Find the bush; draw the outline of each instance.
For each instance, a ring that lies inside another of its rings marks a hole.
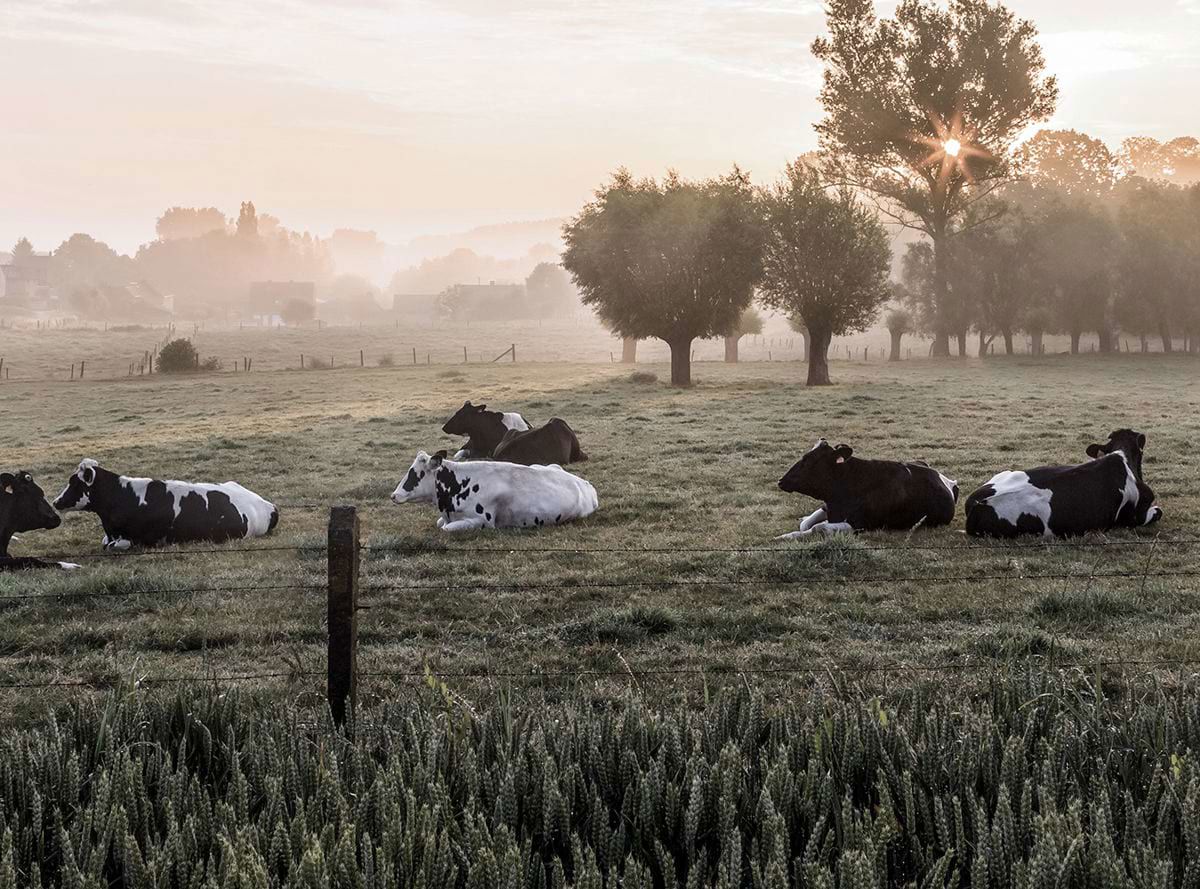
[[[382,355],[378,360],[376,364],[380,367],[391,367],[395,366],[395,358],[391,353]]]
[[[651,384],[657,382],[658,378],[655,373],[642,371],[637,371],[632,373],[628,376],[628,380],[633,383],[642,384]]]
[[[156,372],[166,374],[193,372],[198,369],[199,359],[198,353],[192,343],[186,339],[180,338],[170,342],[163,346],[158,355]]]
[[[837,675],[825,688],[771,696],[746,693],[720,695],[702,711],[656,710],[632,696],[615,709],[593,707],[585,693],[577,704],[515,706],[505,698],[475,710],[431,676],[432,699],[360,708],[357,741],[335,731],[326,714],[271,699],[212,692],[170,699],[140,694],[75,705],[44,729],[0,734],[0,885],[93,886],[496,886],[657,887],[816,886],[1180,886],[1200,867],[1200,765],[1200,691],[1193,680],[1169,691],[1147,684],[1117,696],[1098,695],[1088,676],[1033,672],[994,675],[977,696],[966,692],[961,678],[880,698],[850,691],[857,684]]]

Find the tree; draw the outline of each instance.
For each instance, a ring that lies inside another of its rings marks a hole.
[[[100,285],[120,285],[129,283],[137,278],[137,270],[133,260],[116,252],[107,245],[85,234],[77,233],[64,242],[54,251],[51,263],[51,272],[55,285],[66,293],[93,288]]]
[[[1159,335],[1164,353],[1173,351],[1173,330],[1190,315],[1180,296],[1195,292],[1196,272],[1193,263],[1196,248],[1188,249],[1187,237],[1186,200],[1183,193],[1165,184],[1139,179],[1124,192],[1118,214],[1120,245],[1116,255],[1117,279],[1120,285],[1114,313],[1122,328],[1138,336],[1144,344],[1146,336],[1152,333]]]
[[[802,318],[793,315],[789,315],[787,320],[790,328],[796,332],[801,334],[803,344],[804,356],[806,362],[811,351],[811,338],[810,333]]]
[[[156,371],[160,373],[181,373],[195,371],[199,365],[199,359],[197,351],[191,342],[186,339],[180,338],[171,341],[164,345],[158,354]]]
[[[733,329],[724,336],[725,358],[725,363],[738,363],[739,357],[738,347],[740,339],[747,334],[758,335],[763,331],[763,317],[751,306],[742,312]]]
[[[566,270],[560,264],[544,262],[538,264],[525,280],[527,309],[538,318],[568,314],[578,306],[578,292]]]
[[[749,305],[762,268],[763,228],[748,178],[737,168],[722,178],[691,182],[671,173],[660,183],[652,179],[635,180],[627,170],[620,170],[564,228],[563,266],[571,273],[582,294],[582,301],[594,309],[602,322],[621,337],[654,337],[666,341],[671,351],[671,382],[676,386],[691,385],[691,343],[696,339],[725,334]]]
[[[821,100],[827,116],[816,126],[829,171],[839,180],[875,196],[881,211],[900,224],[923,232],[933,244],[933,303],[934,355],[949,355],[949,322],[943,316],[948,298],[948,240],[966,209],[1012,177],[1011,148],[1023,130],[1054,113],[1058,93],[1056,79],[1044,76],[1044,61],[1033,24],[986,0],[951,0],[945,8],[929,0],[901,0],[892,19],[877,20],[872,0],[829,0],[828,11],[829,36],[815,40],[812,52],[825,63]]]
[[[789,164],[783,177],[761,195],[769,233],[763,265],[762,303],[791,317],[800,317],[810,332],[808,385],[830,384],[827,355],[832,336],[867,329],[891,294],[888,282],[891,254],[887,234],[875,214],[863,206],[848,187],[827,191],[819,173],[799,161]]]
[[[1013,334],[1020,327],[1022,315],[1033,287],[1032,277],[1036,269],[1040,248],[1037,235],[1024,212],[1011,210],[993,225],[971,228],[954,241],[954,289],[972,288],[970,307],[979,339],[979,356],[984,357],[995,335],[1003,336],[1006,355],[1014,354]]]
[[[1120,161],[1125,173],[1178,185],[1200,184],[1200,140],[1193,137],[1180,137],[1164,143],[1148,137],[1133,137],[1123,141],[1120,156]]]
[[[1041,130],[1018,150],[1016,157],[1016,167],[1029,187],[1035,191],[1050,189],[1066,195],[1102,197],[1111,192],[1121,175],[1121,164],[1102,141],[1073,130]]]
[[[888,311],[885,317],[884,322],[889,332],[891,341],[889,361],[900,361],[901,355],[902,337],[915,331],[913,314],[902,306],[897,306]]]
[[[236,225],[236,234],[240,239],[255,240],[259,235],[256,209],[252,202],[243,202],[240,207],[239,215]]]
[[[1114,279],[1113,259],[1117,245],[1116,229],[1105,210],[1093,201],[1083,199],[1063,200],[1046,214],[1042,236],[1042,275],[1054,294],[1054,309],[1058,327],[1071,335],[1071,354],[1079,353],[1082,332],[1097,331],[1102,352],[1111,351],[1113,342],[1111,308]]]
[[[214,231],[225,232],[227,224],[224,214],[216,208],[186,208],[177,206],[168,209],[156,221],[156,234],[160,240],[179,240],[199,237]]]
[[[34,256],[34,249],[28,238],[22,237],[17,241],[12,250],[13,264],[19,266],[24,264],[28,264],[29,260]]]

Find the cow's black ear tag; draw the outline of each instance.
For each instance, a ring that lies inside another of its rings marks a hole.
[[[841,464],[845,463],[845,457],[839,456],[836,460],[836,464]]]

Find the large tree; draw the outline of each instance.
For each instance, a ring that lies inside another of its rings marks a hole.
[[[168,209],[156,221],[156,233],[159,239],[164,241],[195,238],[216,231],[224,232],[227,226],[227,222],[223,213],[216,208],[188,208],[176,206]]]
[[[1110,352],[1113,345],[1112,298],[1114,287],[1114,259],[1118,245],[1116,228],[1104,207],[1089,199],[1072,198],[1060,201],[1047,212],[1041,223],[1041,273],[1048,290],[1053,293],[1053,308],[1057,321],[1057,327],[1070,335],[1072,355],[1080,352],[1080,336],[1087,331],[1097,331],[1101,351]]]
[[[1023,183],[1035,192],[1051,190],[1064,194],[1078,196],[1104,197],[1111,192],[1121,176],[1121,163],[1101,140],[1073,130],[1040,130],[1016,152],[1016,168],[1021,175]],[[1021,197],[1023,190],[1018,188],[1016,197]]]
[[[620,170],[564,228],[563,266],[572,274],[586,304],[592,307],[605,325],[622,337],[654,337],[666,341],[671,351],[671,382],[678,387],[691,385],[690,351],[694,339],[722,335],[731,329],[751,301],[762,267],[763,228],[748,178],[736,168],[724,177],[691,183],[671,172],[661,183],[651,179],[636,180],[627,170]]]
[[[854,192],[847,188],[828,189],[817,171],[800,161],[789,164],[783,177],[761,195],[769,233],[763,266],[760,302],[788,316],[800,318],[809,331],[808,385],[829,385],[828,349],[833,336],[867,329],[892,293],[887,280],[892,256],[886,231],[874,213],[860,203]]]
[[[1023,130],[1054,113],[1058,92],[1055,79],[1044,75],[1044,61],[1034,25],[989,0],[952,0],[945,6],[929,0],[901,0],[892,19],[877,19],[872,0],[828,0],[829,36],[815,40],[812,52],[826,64],[821,99],[827,116],[816,126],[830,171],[842,181],[877,197],[880,210],[900,224],[923,232],[933,242],[934,355],[949,355],[949,320],[943,317],[948,300],[948,243],[966,209],[1012,177],[1012,147]]]
[[[1139,178],[1129,183],[1123,191],[1118,217],[1120,246],[1116,253],[1118,292],[1115,309],[1116,317],[1122,328],[1142,339],[1151,334],[1159,335],[1164,353],[1172,351],[1175,330],[1190,328],[1189,297],[1196,293],[1200,247],[1194,232],[1200,221],[1200,213],[1188,218],[1189,200],[1185,192],[1168,185]]]

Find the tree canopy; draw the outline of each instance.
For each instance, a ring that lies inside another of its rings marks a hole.
[[[866,329],[892,293],[888,283],[891,253],[886,232],[874,212],[863,206],[850,188],[827,189],[817,171],[799,161],[789,164],[783,177],[762,193],[762,205],[769,232],[764,258],[760,302],[790,317],[801,318],[810,335],[808,384],[829,384],[827,352],[832,336]]]
[[[636,179],[626,170],[620,170],[564,228],[563,266],[572,274],[584,303],[592,307],[602,322],[621,337],[656,337],[668,343],[672,354],[672,384],[690,385],[690,352],[692,340],[726,334],[749,305],[762,268],[763,228],[748,178],[736,168],[725,177],[690,182],[671,172],[663,181]]]

